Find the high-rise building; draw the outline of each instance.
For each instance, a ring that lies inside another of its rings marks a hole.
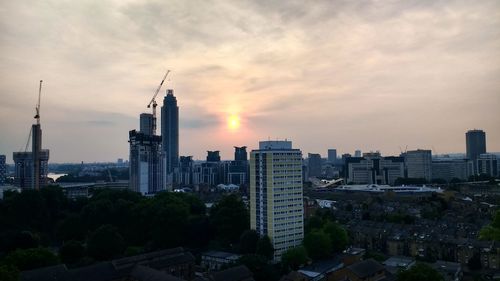
[[[391,156],[387,157],[381,157],[379,152],[372,152],[370,153],[364,153],[362,157],[350,157],[346,158],[345,171],[346,173],[347,181],[356,184],[384,184],[393,185],[396,179],[404,177],[404,157],[395,157]]]
[[[309,153],[308,156],[308,177],[320,177],[322,173],[322,163],[321,154]]]
[[[6,185],[5,184],[5,180],[7,172],[6,165],[6,156],[4,155],[0,155],[0,186]]]
[[[48,179],[48,170],[49,150],[45,149],[42,149],[42,132],[40,124],[33,124],[31,136],[32,136],[32,152],[13,152],[13,158],[15,166],[15,171],[14,184],[21,188],[39,189],[47,185]]]
[[[163,101],[163,105],[161,109],[161,124],[162,144],[162,148],[164,152],[166,164],[165,165],[166,175],[173,179],[172,175],[179,164],[179,108],[177,104],[177,100],[173,93],[173,89],[168,89]]]
[[[355,150],[354,157],[361,157],[362,155],[362,154],[361,150]]]
[[[271,240],[275,250],[273,258],[277,261],[281,260],[281,256],[287,249],[299,246],[302,242],[304,235],[303,212],[302,158],[302,152],[298,149],[293,149],[291,141],[263,141],[259,143],[259,150],[251,150],[250,161],[250,201],[251,229],[255,230],[261,235],[267,235]]]
[[[153,114],[149,113],[144,113],[140,114],[140,132],[146,135],[152,135],[153,133]]]
[[[227,179],[226,184],[234,184],[238,185],[243,184],[248,182],[248,160],[247,155],[246,146],[241,147],[234,147],[235,149],[234,157],[234,161],[229,161],[227,164]]]
[[[207,151],[207,155],[206,160],[208,162],[221,162],[220,151]]]
[[[328,149],[328,162],[333,163],[331,164],[335,164],[337,160],[337,150],[335,149]]]
[[[466,132],[466,157],[473,162],[474,169],[474,173],[478,175],[477,164],[477,160],[480,155],[486,153],[486,139],[485,132],[481,130],[473,129],[475,130],[470,130]]]
[[[193,163],[192,156],[180,156],[179,172],[177,174],[178,177],[177,182],[181,184],[188,185],[193,184]]]
[[[405,164],[406,176],[408,178],[422,178],[429,182],[432,180],[432,154],[431,150],[425,150],[417,149],[419,150],[408,151],[402,154],[405,160]]]
[[[165,185],[164,162],[162,150],[162,136],[152,135],[152,114],[145,113],[140,115],[140,131],[133,130],[129,132],[130,153],[129,157],[129,186],[131,190],[138,192],[144,195],[149,194],[153,194],[166,189]]]
[[[489,176],[496,177],[499,175],[497,160],[497,159],[496,155],[488,153],[487,153],[479,155],[477,161],[477,174],[484,174]]]
[[[234,160],[237,161],[246,161],[248,160],[247,155],[246,146],[238,147],[235,146]]]

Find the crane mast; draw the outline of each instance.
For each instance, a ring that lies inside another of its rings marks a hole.
[[[151,100],[147,106],[147,108],[151,108],[152,105],[152,113],[153,117],[152,124],[152,134],[155,135],[156,135],[156,110],[157,104],[156,100],[155,100],[166,78],[170,72],[170,70],[167,70],[160,84],[156,90]]]
[[[37,121],[37,125],[41,124],[40,123],[40,108],[41,98],[41,94],[42,84],[43,80],[40,80],[39,89],[38,102],[36,106],[36,115],[34,117]]]

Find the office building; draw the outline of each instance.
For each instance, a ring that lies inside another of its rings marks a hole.
[[[163,101],[163,105],[161,109],[161,123],[162,145],[162,149],[164,152],[165,162],[165,172],[169,179],[174,177],[172,175],[179,164],[179,108],[177,104],[177,100],[173,93],[173,89],[168,89]]]
[[[322,173],[322,163],[321,154],[309,153],[308,156],[308,177],[320,177]]]
[[[208,162],[221,162],[220,151],[207,151],[207,155],[206,160]]]
[[[362,155],[362,154],[361,150],[355,150],[354,157],[361,157]]]
[[[6,156],[4,155],[0,155],[0,186],[1,186],[5,185],[5,181],[7,173],[6,160]]]
[[[481,130],[473,129],[475,130],[470,130],[466,132],[466,157],[473,162],[474,169],[474,173],[478,175],[477,164],[477,160],[480,155],[486,153],[486,139],[485,132]]]
[[[404,178],[404,158],[391,156],[389,157],[381,157],[379,152],[372,152],[368,153],[364,153],[362,157],[346,157],[345,171],[348,183],[359,184],[380,184],[393,185],[397,178]]]
[[[479,156],[477,160],[477,174],[484,174],[490,176],[495,177],[499,176],[498,167],[498,163],[496,155],[487,153],[479,155]]]
[[[166,189],[164,167],[164,161],[162,149],[162,136],[152,135],[152,125],[153,118],[152,114],[145,113],[140,115],[140,131],[133,130],[129,132],[129,143],[130,147],[129,162],[129,186],[132,191],[139,192],[144,195],[153,194]]]
[[[237,161],[248,161],[248,155],[246,149],[247,148],[246,146],[238,147],[235,146],[234,160]]]
[[[177,175],[178,178],[176,182],[177,182],[184,185],[189,185],[193,184],[193,165],[194,163],[192,159],[192,156],[180,156],[179,167],[179,169]]]
[[[248,182],[248,158],[246,149],[246,145],[242,147],[234,147],[235,149],[234,157],[234,161],[229,161],[226,165],[225,171],[227,171],[226,184],[232,184],[239,185],[244,184]]]
[[[465,159],[443,158],[437,158],[432,160],[432,166],[431,170],[432,174],[432,179],[436,180],[440,179],[449,182],[453,179],[464,180],[468,180],[469,176],[473,174],[473,170],[474,170],[472,161]]]
[[[329,163],[335,164],[337,160],[337,150],[335,149],[328,149],[328,158],[327,158]]]
[[[417,149],[419,150],[408,151],[402,154],[405,160],[405,172],[407,178],[422,178],[429,182],[432,180],[432,154],[431,150],[425,150]]]
[[[281,255],[288,249],[301,245],[304,236],[303,213],[302,157],[300,149],[293,149],[291,141],[263,141],[259,143],[259,150],[251,150],[250,163],[250,201],[251,229],[255,230],[261,235],[267,235],[271,240],[275,250],[274,255],[275,262],[281,260]]]

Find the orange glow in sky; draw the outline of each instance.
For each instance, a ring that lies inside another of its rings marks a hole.
[[[235,131],[239,129],[240,125],[240,120],[238,116],[234,114],[233,114],[229,116],[227,120],[229,130]]]

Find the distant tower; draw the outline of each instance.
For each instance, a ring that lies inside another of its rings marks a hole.
[[[177,100],[173,93],[173,89],[168,89],[163,101],[163,105],[161,109],[161,123],[162,145],[166,161],[165,168],[167,175],[171,175],[179,165],[179,108],[177,104]]]
[[[250,156],[250,206],[251,228],[260,234],[269,236],[275,250],[274,255],[274,260],[279,262],[283,253],[287,250],[301,245],[304,235],[303,212],[302,158],[300,149],[292,149],[291,141],[260,141],[258,150],[252,150]]]
[[[246,146],[240,147],[238,147],[234,146],[235,150],[234,160],[237,161],[247,161],[247,155]]]
[[[332,163],[330,164],[335,164],[337,160],[337,150],[335,149],[328,149],[328,162]]]
[[[477,166],[477,160],[481,154],[486,153],[486,139],[485,132],[482,130],[473,129],[475,130],[470,130],[466,132],[466,157],[473,162],[474,172],[476,175],[478,171]]]
[[[321,156],[320,154],[310,153],[308,155],[308,177],[317,177],[321,176],[322,172],[322,161]]]
[[[220,151],[207,151],[207,156],[206,161],[209,162],[221,162]]]
[[[362,153],[361,150],[355,150],[354,157],[362,157]]]

